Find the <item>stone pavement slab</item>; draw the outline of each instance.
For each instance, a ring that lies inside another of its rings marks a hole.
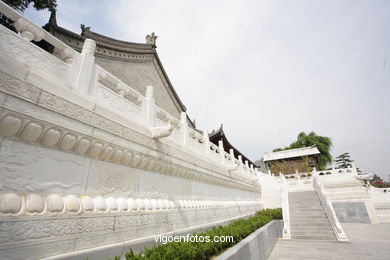
[[[344,260],[390,260],[390,223],[374,224],[350,223],[341,224],[351,242],[316,241],[310,240],[283,240],[279,239],[276,244],[268,259],[271,260],[306,260],[311,259],[328,260],[326,259],[333,260],[337,259]]]

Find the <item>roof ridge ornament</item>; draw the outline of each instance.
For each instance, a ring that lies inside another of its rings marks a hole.
[[[146,40],[146,44],[149,44],[153,46],[154,47],[156,47],[156,40],[158,36],[157,37],[153,31],[150,35],[149,33],[145,38]]]
[[[90,32],[90,28],[92,27],[88,26],[85,26],[85,24],[81,24],[80,27],[82,31],[82,35],[84,32]]]

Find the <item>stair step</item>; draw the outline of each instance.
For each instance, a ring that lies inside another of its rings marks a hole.
[[[326,226],[327,228],[327,226],[331,227],[330,226],[329,222],[299,222],[295,223],[291,223],[291,227],[303,228],[304,227],[319,227]]]
[[[332,230],[327,230],[328,229],[324,230],[319,230],[315,231],[311,230],[308,231],[304,230],[297,230],[292,232],[292,235],[295,236],[333,236],[334,234]]]
[[[292,205],[300,207],[312,207],[317,208],[315,207],[320,207],[323,205],[319,202],[314,202],[306,203],[300,202],[296,202],[289,200],[289,204]]]
[[[292,229],[292,234],[297,235],[303,235],[307,234],[316,235],[324,235],[322,234],[332,235],[334,234],[333,230],[329,227],[324,226],[322,227],[316,227],[312,229],[308,228]]]
[[[322,213],[325,214],[325,211],[322,209],[301,209],[293,208],[295,209],[290,209],[290,214],[318,214]]]
[[[293,212],[324,212],[323,208],[318,207],[314,208],[304,207],[293,207],[288,209],[290,210],[288,211]],[[292,206],[294,205],[289,205]]]
[[[326,213],[323,211],[304,211],[290,210],[290,215],[292,215],[302,217],[308,216],[309,217],[322,216],[326,216]]]
[[[319,200],[313,201],[297,200],[295,200],[289,199],[289,202],[294,204],[301,205],[320,205],[321,202]]]
[[[335,237],[333,236],[316,236],[313,235],[309,236],[292,236],[292,239],[296,239],[309,240],[324,240],[335,241]]]
[[[289,201],[300,203],[300,202],[305,203],[303,202],[312,203],[316,203],[321,201],[317,198],[315,199],[299,198],[293,198],[289,197],[289,199],[288,197]]]
[[[303,199],[289,198],[289,201],[296,203],[320,203],[320,200],[318,199],[310,199],[310,200],[302,198]]]
[[[289,200],[290,222],[291,231],[292,239],[313,240],[326,240],[335,241],[335,236],[326,214],[317,195],[315,191],[311,191],[307,192],[299,192],[289,193]]]
[[[321,205],[321,202],[319,201],[304,201],[302,200],[296,201],[289,199],[289,202],[295,205]]]
[[[296,192],[289,192],[289,194],[297,195],[308,194],[316,194],[316,192],[314,191],[301,191],[303,192],[298,191]]]
[[[325,214],[323,215],[291,215],[290,213],[290,220],[303,221],[311,222],[315,221],[324,220],[321,222],[325,222],[328,221],[328,220]]]

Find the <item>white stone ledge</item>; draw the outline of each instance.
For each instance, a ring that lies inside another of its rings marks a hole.
[[[279,220],[274,220],[254,232],[234,246],[228,249],[222,254],[215,259],[218,260],[266,260],[272,251],[276,242],[278,238],[282,237],[283,221]]]
[[[127,250],[129,245],[133,245],[133,240],[147,237],[153,235],[170,232],[187,231],[191,230],[195,231],[199,230],[203,227],[222,223],[224,221],[233,219],[255,213],[263,207],[259,206],[255,207],[250,206],[241,208],[199,209],[192,209],[188,211],[156,212],[148,212],[136,214],[117,214],[94,216],[70,216],[65,218],[51,217],[49,218],[25,217],[19,220],[10,220],[0,223],[0,230],[10,230],[7,236],[1,236],[0,255],[4,257],[9,257],[16,260],[35,259],[67,253],[80,257],[80,252],[75,251],[86,249],[90,252],[99,252],[100,247],[106,248],[106,244],[114,244],[114,248],[121,248]],[[66,258],[70,254],[65,254]]]
[[[107,259],[112,258],[115,256],[122,256],[126,253],[131,249],[137,253],[141,252],[145,247],[151,247],[156,244],[154,236],[149,236],[130,240],[126,240],[122,242],[81,250],[70,253],[62,254],[41,259],[44,260],[69,260],[92,259]],[[183,235],[202,232],[209,230],[213,227],[223,225],[227,225],[233,221],[250,217],[254,215],[253,213],[238,216],[231,218],[226,218],[210,223],[199,225],[193,226],[188,228],[184,228],[178,229],[172,232],[165,232],[159,233],[160,235],[173,236]]]

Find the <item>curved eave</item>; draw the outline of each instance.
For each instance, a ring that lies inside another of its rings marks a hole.
[[[158,64],[167,83],[170,90],[176,99],[182,111],[186,112],[186,107],[181,100],[173,86],[157,53],[155,46],[151,44],[141,43],[136,43],[123,41],[108,37],[94,32],[89,30],[83,29],[81,35],[68,30],[64,28],[57,25],[52,24],[48,24],[43,27],[47,27],[46,29],[55,35],[56,31],[63,34],[67,35],[73,38],[78,40],[83,41],[88,38],[95,40],[98,47],[103,47],[109,49],[137,54],[153,54]],[[113,58],[110,56],[106,56],[100,53],[98,56],[109,58]],[[188,120],[192,126],[193,126],[191,120]],[[77,48],[80,52],[81,46]]]
[[[150,44],[129,42],[120,40],[105,36],[87,29],[82,29],[81,37],[82,36],[88,38],[94,39],[96,41],[102,44],[102,42],[106,46],[110,46],[118,48],[118,50],[125,49],[123,50],[140,51],[148,51],[150,54],[155,48],[156,47]]]
[[[183,111],[186,112],[186,106],[183,104],[176,91],[173,87],[168,76],[166,72],[158,55],[156,50],[154,50],[155,57],[163,73],[164,77],[165,77],[172,92],[174,94],[178,101]],[[190,119],[191,125],[192,123]]]
[[[241,155],[242,157],[243,162],[245,162],[245,160],[248,160],[249,165],[252,164],[256,167],[254,163],[231,144],[228,140],[222,129],[222,127],[215,132],[209,135],[209,137],[210,141],[217,145],[219,140],[222,140],[224,144],[224,146],[227,145],[227,146],[232,148],[236,156]],[[216,141],[215,143],[212,141]],[[228,151],[227,151],[225,152],[230,152]]]

